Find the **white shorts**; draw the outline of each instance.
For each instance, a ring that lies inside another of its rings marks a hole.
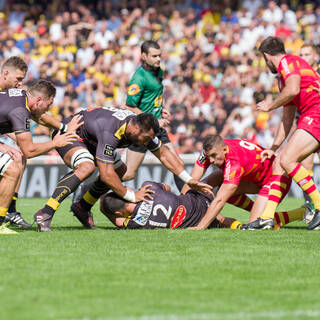
[[[0,150],[0,175],[3,175],[13,160],[11,158],[8,154],[2,153]]]

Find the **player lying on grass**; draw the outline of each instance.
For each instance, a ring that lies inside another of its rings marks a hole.
[[[125,187],[121,182],[121,178],[114,169],[116,149],[126,147],[130,145],[146,146],[162,163],[168,169],[178,176],[192,187],[210,193],[211,186],[192,179],[177,159],[177,156],[168,149],[164,147],[156,135],[160,128],[157,118],[148,112],[137,115],[128,110],[104,107],[80,112],[83,117],[83,124],[77,132],[79,139],[70,145],[56,149],[65,162],[73,170],[60,179],[56,188],[45,206],[34,215],[39,231],[46,232],[51,231],[51,221],[61,202],[78,187],[80,183],[90,176],[98,165],[99,176],[91,188],[84,196],[82,200],[72,206],[72,210],[81,223],[88,228],[94,228],[90,213],[91,206],[98,200],[101,195],[111,189],[121,197],[131,202],[139,202],[147,198],[152,199],[152,190],[145,186],[137,192]],[[72,116],[64,121],[71,122]]]
[[[253,221],[259,217],[263,210],[267,202],[269,189],[272,184],[275,190],[282,189],[282,200],[290,189],[291,179],[285,176],[272,175],[272,167],[277,158],[273,157],[262,162],[261,156],[262,148],[250,142],[243,140],[225,140],[218,135],[211,135],[205,138],[203,145],[204,150],[200,156],[192,171],[191,176],[196,179],[200,179],[211,164],[217,166],[220,170],[220,182],[218,177],[209,183],[213,186],[221,184],[218,192],[208,209],[205,215],[194,229],[206,229],[212,222],[223,208],[226,202],[239,206],[251,212],[249,221]],[[303,207],[291,212],[278,212],[274,219],[283,225],[294,220],[301,220],[303,216],[306,212],[306,208]],[[246,197],[245,193],[258,195],[254,203],[250,199]],[[277,192],[275,192],[273,197],[277,197]],[[184,187],[183,192],[187,189]]]
[[[184,195],[175,195],[170,191],[170,187],[164,184],[150,181],[145,181],[142,186],[146,186],[154,191],[152,200],[145,201],[137,203],[131,203],[121,198],[112,191],[100,197],[100,209],[102,213],[106,215],[113,224],[120,228],[137,229],[169,228],[172,229],[196,226],[204,215],[213,198],[213,195],[204,194],[194,190],[190,190]],[[209,228],[227,228],[236,229],[243,224],[235,219],[224,217],[219,213],[209,226]]]
[[[57,147],[62,147],[70,143],[77,138],[75,133],[58,134],[52,141],[41,143],[34,143],[30,131],[30,120],[31,118],[42,124],[41,116],[46,112],[52,103],[56,90],[54,86],[48,81],[39,80],[26,91],[19,89],[10,89],[1,91],[0,100],[0,134],[14,133],[20,150],[8,150],[4,144],[0,144],[0,225],[2,225],[4,220],[23,167],[23,158],[32,158],[47,152]],[[10,230],[3,225],[0,232],[3,233],[10,233]],[[77,121],[73,123],[77,129]]]

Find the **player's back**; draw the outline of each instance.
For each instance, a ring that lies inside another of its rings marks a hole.
[[[162,184],[150,181],[145,181],[142,186],[147,185],[151,185],[151,189],[156,192],[153,195],[153,200],[138,203],[135,209],[127,226],[129,228],[141,228],[145,229],[162,228],[186,228],[192,226],[196,226],[204,215],[212,199],[196,191],[191,190],[185,195],[176,195],[171,192],[167,191],[163,188]]]
[[[30,112],[27,106],[26,99],[26,91],[19,89],[0,90],[0,132],[1,134],[13,132],[24,131],[29,130],[30,126]]]
[[[290,76],[295,74],[300,76],[300,93],[292,100],[295,105],[300,113],[304,113],[311,109],[315,107],[320,108],[320,98],[318,92],[314,88],[319,88],[318,82],[320,79],[319,74],[303,59],[297,56],[293,55],[285,55],[281,60],[279,65],[278,70],[281,76],[279,86],[281,91],[285,83],[285,80]]]
[[[238,181],[234,181],[239,184],[240,180],[251,181],[256,183],[260,183],[270,175],[270,166],[272,165],[269,160],[262,162],[261,159],[261,153],[263,150],[263,148],[251,142],[245,140],[235,139],[226,139],[225,141],[226,145],[227,143],[228,151],[226,155],[226,160],[224,166],[224,171],[225,179],[232,181],[237,175],[239,176]]]

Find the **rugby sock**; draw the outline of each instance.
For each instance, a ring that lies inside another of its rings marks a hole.
[[[312,201],[314,205],[315,209],[320,209],[320,194],[317,189],[310,175],[309,175],[307,170],[299,163],[298,164],[294,170],[287,174],[302,188],[302,189],[310,198]]]
[[[62,178],[59,181],[54,192],[53,192],[52,196],[48,201],[42,211],[50,215],[53,215],[58,208],[62,201],[67,197],[78,187],[81,182],[79,178],[77,177],[73,171],[71,171]]]
[[[96,180],[92,185],[89,190],[85,193],[80,201],[81,206],[85,209],[89,211],[90,211],[92,207],[97,201],[100,197],[102,195],[108,191],[109,187],[103,182],[102,181],[99,176]]]
[[[6,214],[8,210],[8,208],[0,207],[0,224],[1,226],[5,218]]]
[[[245,194],[240,194],[242,195],[233,196],[228,199],[228,203],[243,209],[250,212],[253,206],[254,202]]]
[[[274,218],[274,215],[277,207],[280,201],[285,197],[289,190],[291,185],[291,179],[286,176],[280,175],[274,175],[271,177],[273,180],[270,185],[270,189],[269,191],[267,204],[261,216],[262,219],[269,219]]]
[[[8,212],[12,213],[10,212],[16,212],[16,202],[18,198],[18,194],[19,193],[15,192],[12,198],[12,200],[9,206],[8,211]]]
[[[242,225],[242,223],[240,221],[236,220],[231,224],[230,229],[236,230],[234,229],[240,229]]]
[[[287,212],[276,212],[274,216],[274,220],[279,226],[283,226],[293,221],[300,220],[304,219],[303,218],[303,216],[306,210],[304,207],[300,207],[302,208],[295,209]]]

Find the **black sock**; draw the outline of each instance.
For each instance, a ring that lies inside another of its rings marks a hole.
[[[67,197],[78,187],[81,182],[79,178],[77,177],[73,171],[71,171],[62,178],[59,181],[51,197],[48,201],[44,208],[41,210],[45,213],[50,214],[48,215],[53,215],[59,206],[62,201]]]
[[[100,197],[102,195],[107,192],[110,188],[100,179],[99,175],[95,182],[91,185],[90,189],[85,193],[80,201],[81,206],[87,210],[90,211],[92,207],[95,203]]]
[[[12,200],[9,206],[8,211],[9,213],[16,212],[16,202],[18,198],[18,194],[19,193],[15,192],[12,198]]]

